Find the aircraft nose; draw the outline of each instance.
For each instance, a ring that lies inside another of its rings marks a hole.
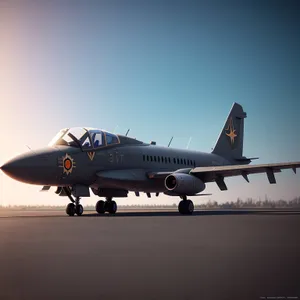
[[[24,177],[25,179],[26,174],[28,171],[32,161],[32,157],[19,157],[12,159],[6,163],[1,167],[1,169],[4,173],[10,177],[20,181],[25,181],[21,178]]]
[[[1,170],[9,176],[14,178],[14,174],[15,175],[19,174],[17,173],[23,170],[21,169],[24,169],[24,161],[23,161],[20,159],[13,159],[2,165]]]
[[[7,173],[7,168],[8,170],[11,164],[9,161],[8,163],[6,163],[0,167],[0,168],[3,172]]]
[[[53,171],[54,173],[57,167],[55,160],[56,156],[50,153],[50,154],[43,153],[42,155],[40,154],[29,153],[27,154],[18,156],[4,164],[1,169],[5,174],[14,179],[22,182],[34,184],[39,184],[44,180],[48,181],[50,179],[47,177],[52,177]]]

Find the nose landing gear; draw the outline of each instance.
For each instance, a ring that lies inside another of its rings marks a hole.
[[[73,203],[69,203],[66,208],[66,213],[70,216],[74,216],[75,212],[75,205]]]
[[[83,212],[83,207],[80,203],[80,198],[78,197],[76,197],[75,202],[75,213],[79,216],[81,216]]]
[[[79,205],[79,199],[77,204],[76,202],[78,201],[75,201],[76,204],[72,203],[69,203],[66,208],[66,213],[70,216],[74,216],[76,213],[79,217],[80,216],[83,214],[83,207],[80,203]]]
[[[74,216],[76,213],[79,217],[80,216],[83,214],[83,207],[80,203],[80,197],[76,197],[75,200],[73,198],[70,191],[67,187],[63,187],[64,191],[72,203],[69,203],[66,208],[66,213],[70,216]]]

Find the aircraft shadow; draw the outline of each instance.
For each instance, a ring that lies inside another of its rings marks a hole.
[[[165,216],[180,217],[210,216],[225,215],[275,215],[300,215],[300,211],[290,210],[289,211],[285,210],[275,210],[277,211],[271,210],[267,211],[267,210],[264,211],[258,210],[204,210],[202,211],[196,211],[191,215],[182,215],[177,211],[134,211],[126,212],[122,211],[118,212],[114,215],[104,214],[105,215],[100,215],[96,213],[87,213],[81,216],[84,217],[140,217],[167,217]]]
[[[200,210],[196,211],[191,215],[181,215],[177,210],[171,211],[120,211],[113,215],[107,214],[101,215],[95,212],[87,210],[80,218],[93,217],[105,218],[126,217],[197,217],[214,216],[237,215],[266,215],[270,216],[289,215],[300,215],[300,210],[257,210],[253,209],[245,210],[219,210]],[[62,214],[45,214],[45,212],[38,213],[34,215],[1,215],[0,219],[19,218],[70,218],[69,216]],[[75,218],[79,218],[76,215]]]

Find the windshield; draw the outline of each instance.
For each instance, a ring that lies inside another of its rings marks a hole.
[[[54,146],[57,142],[58,141],[59,141],[66,132],[69,129],[63,129],[59,131],[53,138],[49,143],[48,146]]]
[[[49,144],[51,146],[58,145],[62,145],[75,147],[80,148],[84,139],[89,138],[88,132],[83,128],[81,127],[76,127],[74,128],[66,129],[62,130],[53,138]]]
[[[103,131],[98,129],[78,127],[63,129],[59,131],[49,144],[49,146],[60,145],[75,147],[83,149],[95,149],[106,146],[120,143],[119,139],[118,139],[117,135]]]

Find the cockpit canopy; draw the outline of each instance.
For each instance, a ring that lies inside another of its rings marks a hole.
[[[62,145],[75,147],[80,148],[84,150],[97,149],[103,147],[121,143],[117,135],[102,130],[90,128],[76,127],[72,128],[68,128],[60,130],[57,134],[51,141],[48,146]]]

